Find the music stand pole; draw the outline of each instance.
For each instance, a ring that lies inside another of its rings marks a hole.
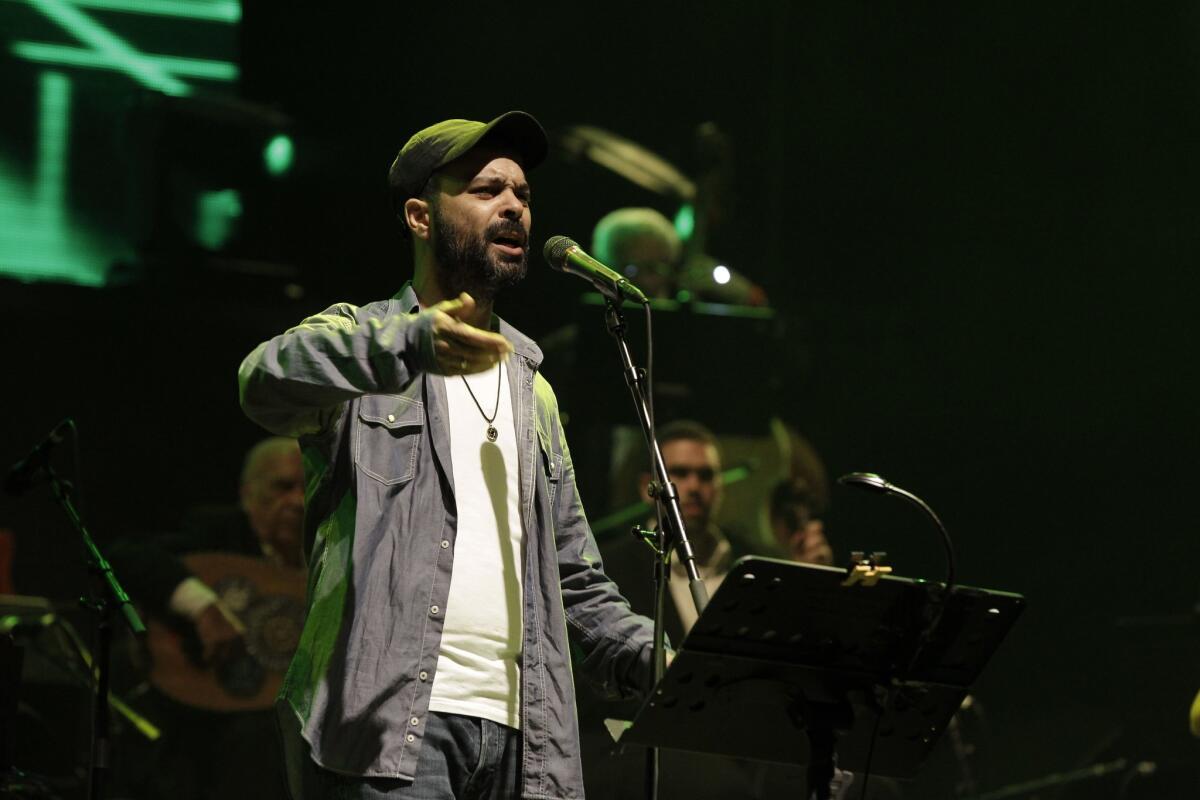
[[[71,499],[69,483],[61,478],[48,466],[46,470],[55,497],[83,541],[89,571],[95,579],[90,598],[82,598],[81,602],[97,614],[95,656],[91,667],[94,674],[94,693],[92,703],[92,724],[88,799],[103,800],[111,764],[109,691],[112,630],[112,613],[114,606],[119,609],[126,624],[135,635],[145,635],[145,627],[109,564],[96,545]]]

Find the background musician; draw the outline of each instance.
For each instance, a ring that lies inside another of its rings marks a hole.
[[[181,641],[194,670],[192,677],[174,681],[166,691],[156,680],[158,666],[151,674],[151,685],[136,705],[164,731],[161,740],[149,746],[131,742],[124,771],[132,791],[141,797],[204,800],[208,798],[252,798],[266,800],[286,797],[272,714],[267,704],[256,710],[253,701],[233,699],[224,710],[199,695],[199,679],[227,669],[236,673],[244,670],[246,622],[238,615],[245,610],[223,599],[215,588],[195,574],[188,562],[196,554],[227,554],[274,567],[270,574],[294,575],[294,582],[302,588],[303,475],[299,449],[294,438],[274,437],[258,442],[246,455],[241,474],[238,506],[198,508],[188,514],[179,532],[140,540],[127,539],[113,546],[110,557],[131,595],[151,619],[151,651],[158,640]],[[269,685],[258,694],[274,694]],[[195,688],[197,700],[191,700],[190,690]]]

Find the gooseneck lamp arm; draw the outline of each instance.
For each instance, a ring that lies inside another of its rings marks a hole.
[[[915,494],[891,483],[878,474],[862,472],[853,472],[839,477],[837,482],[843,485],[856,487],[868,491],[900,497],[918,508],[934,523],[941,535],[946,559],[945,595],[948,596],[954,587],[956,579],[956,560],[953,544],[946,528],[938,516],[928,504]]]

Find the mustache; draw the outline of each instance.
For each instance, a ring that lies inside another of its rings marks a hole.
[[[484,235],[486,240],[490,241],[502,235],[510,236],[523,243],[526,241],[527,233],[524,227],[516,220],[506,220],[500,222],[494,223],[487,228]]]

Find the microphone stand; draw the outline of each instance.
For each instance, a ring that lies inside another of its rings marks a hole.
[[[707,590],[699,575],[694,554],[683,520],[676,487],[669,479],[659,446],[653,435],[653,424],[646,393],[645,372],[633,364],[625,336],[627,328],[619,303],[610,298],[606,302],[606,322],[608,331],[616,340],[626,382],[629,388],[652,462],[657,489],[654,493],[660,521],[659,529],[656,533],[655,602],[652,691],[665,673],[665,645],[664,620],[671,544],[677,549],[688,578],[690,591],[697,613],[702,613],[708,601]],[[649,748],[647,756],[646,779],[647,798],[654,800],[658,797],[659,748]]]
[[[112,613],[114,608],[119,610],[125,623],[135,635],[145,634],[146,629],[111,567],[96,545],[71,499],[71,484],[57,475],[48,465],[44,470],[49,478],[54,496],[82,539],[89,571],[94,579],[89,598],[81,598],[81,603],[96,613],[96,639],[94,660],[94,692],[92,702],[92,723],[89,785],[88,800],[103,800],[111,765],[109,692],[112,631]]]

